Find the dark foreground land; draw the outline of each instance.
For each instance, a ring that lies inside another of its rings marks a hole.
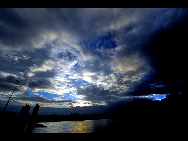
[[[25,116],[15,115],[11,113],[1,114],[0,117],[1,126],[0,128],[0,132],[11,132],[21,133],[26,132],[30,133],[33,127],[42,126],[37,122],[46,122],[69,121],[80,121],[87,120],[110,119],[119,119],[116,125],[110,126],[101,132],[110,133],[110,132],[117,133],[134,132],[147,134],[150,133],[158,133],[162,134],[171,133],[182,133],[182,134],[186,133],[188,115],[187,114],[187,101],[186,97],[178,97],[178,99],[170,100],[169,99],[159,102],[154,102],[149,100],[141,101],[137,101],[136,103],[127,105],[124,108],[123,105],[118,105],[122,108],[112,109],[108,114],[82,115],[75,113],[71,115],[38,115],[34,116],[30,115]],[[27,124],[27,129],[26,127]]]
[[[181,116],[187,116],[183,114],[176,115],[175,113],[158,113],[158,115],[148,111],[148,113],[133,113],[131,112],[121,116],[121,117],[114,115],[108,116],[110,115],[75,115],[71,116],[71,115],[66,116],[48,115],[39,115],[34,118],[30,121],[31,116],[27,116],[29,117],[27,119],[16,115],[9,117],[5,116],[2,118],[1,116],[1,133],[32,133],[32,129],[35,127],[46,128],[39,124],[36,123],[38,122],[47,122],[70,121],[95,120],[112,118],[112,119],[116,118],[119,120],[115,124],[113,123],[107,127],[104,127],[103,130],[100,130],[96,133],[145,133],[143,134],[156,133],[165,134],[170,132],[175,133],[180,133],[178,132],[184,133],[186,130],[187,121],[188,120]]]

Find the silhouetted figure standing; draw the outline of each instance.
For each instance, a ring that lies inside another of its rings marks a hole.
[[[33,110],[30,120],[30,125],[32,125],[32,126],[36,124],[37,120],[37,116],[38,112],[40,106],[37,104],[36,105]]]
[[[32,132],[32,128],[36,126],[38,126],[37,121],[37,116],[39,109],[40,105],[39,107],[39,103],[38,105],[37,103],[33,110],[32,114],[29,121],[27,125],[28,125],[26,133],[27,132]]]
[[[37,103],[33,110],[32,115],[32,116],[36,116],[38,114],[39,108],[40,107]]]
[[[20,112],[20,116],[28,116],[29,111],[30,109],[30,107],[27,103],[26,106],[23,106]]]
[[[14,132],[23,132],[23,131],[26,126],[27,121],[28,123],[28,116],[30,108],[30,107],[27,103],[26,106],[23,106],[20,112],[19,116],[16,121],[18,123],[15,123],[14,128]]]

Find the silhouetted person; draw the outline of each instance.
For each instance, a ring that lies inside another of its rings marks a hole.
[[[33,110],[30,121],[31,124],[36,124],[37,120],[37,117],[36,117],[38,113],[39,107],[40,107],[39,104],[36,104],[36,105]]]
[[[25,127],[28,120],[28,116],[30,108],[30,107],[27,103],[25,107],[24,105],[21,110],[18,118],[17,119],[15,124],[13,128],[14,128],[13,131],[14,132],[22,132]]]
[[[37,125],[37,117],[36,117],[38,113],[39,107],[40,107],[39,104],[36,104],[36,105],[33,110],[32,114],[28,122],[26,131],[27,133],[31,133],[33,128],[33,127]]]
[[[38,113],[39,107],[40,107],[37,103],[33,110],[32,115],[32,116],[36,116]]]
[[[30,107],[27,103],[26,106],[23,106],[20,112],[20,116],[27,116],[29,112],[30,108]]]

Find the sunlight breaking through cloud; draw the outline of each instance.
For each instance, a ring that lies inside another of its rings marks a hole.
[[[0,71],[0,100],[4,100],[11,92],[14,86],[14,82],[18,79],[20,82],[18,89],[14,96],[15,104],[23,104],[28,102],[32,105],[39,103],[45,107],[68,107],[83,106],[106,105],[113,102],[121,100],[126,97],[133,97],[138,94],[137,98],[143,98],[160,101],[166,98],[167,93],[178,92],[184,93],[185,89],[185,77],[186,68],[179,62],[184,62],[186,56],[183,48],[186,38],[180,33],[187,31],[187,26],[185,20],[187,16],[187,10],[183,8],[178,9],[172,8],[168,9],[152,8],[111,8],[97,9],[99,8],[89,9],[77,8],[69,9],[64,8],[58,9],[48,8],[28,9],[0,8],[0,29],[1,33],[0,38],[0,58],[1,62]]]

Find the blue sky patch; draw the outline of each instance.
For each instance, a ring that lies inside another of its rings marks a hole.
[[[149,95],[139,96],[139,98],[143,98],[150,99],[154,101],[162,101],[160,100],[165,99],[168,94],[151,94]]]
[[[48,99],[53,99],[55,97],[60,97],[60,95],[48,93],[48,92],[41,91],[35,92],[32,91],[31,89],[27,88],[26,91],[28,92],[28,96],[34,96],[33,92],[34,93],[36,93],[43,96],[44,97],[46,97]]]
[[[84,42],[83,43],[87,46],[96,47],[100,49],[103,48],[113,48],[117,47],[117,45],[115,41],[113,40],[114,36],[111,32],[108,32],[106,35],[100,36],[96,38],[91,40],[91,39]]]

